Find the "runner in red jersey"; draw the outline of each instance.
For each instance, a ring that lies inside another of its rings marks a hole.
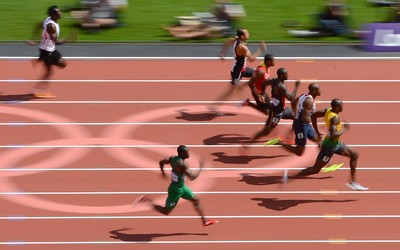
[[[267,85],[265,84],[270,75],[270,68],[275,65],[275,57],[271,54],[266,54],[262,63],[256,68],[254,73],[250,80],[249,80],[247,84],[251,91],[253,97],[256,103],[252,103],[248,97],[242,104],[242,106],[249,106],[267,115],[269,111],[270,105],[270,99],[268,95],[265,90]]]

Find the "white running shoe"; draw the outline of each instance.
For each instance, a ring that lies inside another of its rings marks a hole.
[[[350,183],[346,183],[346,186],[354,190],[361,191],[365,191],[369,189],[368,187],[365,187],[360,184],[356,182],[348,182]]]
[[[282,184],[286,185],[288,182],[288,170],[285,169],[282,177]]]

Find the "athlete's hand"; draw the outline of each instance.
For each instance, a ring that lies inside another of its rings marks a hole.
[[[346,130],[349,130],[350,128],[350,123],[349,122],[345,122],[344,121],[343,126]]]
[[[267,49],[266,45],[264,41],[261,41],[259,44],[259,46],[262,52],[266,51]]]
[[[301,82],[299,81],[301,80],[298,80],[295,82],[295,86],[298,87],[299,87]]]

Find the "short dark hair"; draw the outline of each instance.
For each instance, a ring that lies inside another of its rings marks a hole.
[[[242,29],[237,29],[237,33],[236,31],[237,35],[236,33],[237,37],[243,36],[241,35],[245,35],[244,29],[245,31],[245,29],[240,28]]]
[[[47,11],[47,13],[50,17],[51,16],[55,14],[57,9],[58,9],[58,6],[57,5],[53,5],[49,7]]]
[[[277,70],[277,74],[278,76],[284,74],[288,72],[286,68],[280,68]]]
[[[264,61],[269,61],[274,59],[274,56],[271,54],[265,54],[264,59]]]
[[[177,151],[178,155],[181,155],[182,153],[186,153],[188,150],[187,146],[183,145],[179,145],[181,146],[178,146]]]
[[[336,98],[332,100],[331,103],[331,107],[333,108],[337,107],[342,104],[342,101],[340,99]]]

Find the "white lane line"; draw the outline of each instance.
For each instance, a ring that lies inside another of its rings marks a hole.
[[[349,191],[327,190],[319,190],[315,191],[196,191],[196,194],[217,195],[222,195],[220,194],[228,195],[232,195],[245,194],[243,195],[251,194],[249,195],[258,194],[276,194],[280,195],[285,194],[298,194],[302,195],[307,194],[322,194],[320,195],[329,194],[358,194],[362,195],[371,194],[400,194],[400,190],[394,191],[389,190],[385,191],[381,190],[382,191]],[[82,192],[76,191],[70,192],[66,191],[60,192],[24,192],[0,192],[0,195],[142,195],[146,194],[159,195],[164,195],[168,193],[165,191],[155,191],[151,192],[143,191],[98,191]]]
[[[248,125],[262,125],[266,122],[63,122],[59,123],[55,122],[0,122],[0,126],[102,126],[115,125],[124,126],[141,125],[160,126],[177,126],[184,125],[182,126],[205,125]],[[400,122],[348,122],[352,125],[400,125]],[[280,125],[292,125],[292,122],[281,122]],[[323,125],[326,123],[318,122],[318,125]]]
[[[159,171],[159,168],[128,168],[130,167],[122,168],[116,168],[118,167],[113,168],[107,167],[101,168],[97,168],[92,168],[0,168],[0,172],[2,171],[6,172],[9,171],[13,172],[22,171],[28,171],[26,172],[33,171]],[[202,168],[202,170],[207,171],[238,171],[243,170],[247,173],[251,175],[250,171],[263,171],[278,170],[282,170],[282,168],[267,167],[267,168],[263,167],[257,168],[258,167],[228,168],[230,167],[219,168]],[[394,170],[400,170],[400,167],[357,167],[357,170],[367,170],[378,171],[389,170],[387,171]],[[299,168],[289,167],[285,170],[301,170],[305,168]],[[335,171],[346,171],[350,169],[350,168],[343,167]],[[166,167],[165,170],[170,172],[171,168],[170,167]],[[198,168],[192,168],[190,169],[198,170]]]
[[[199,80],[189,79],[55,79],[51,80],[46,80],[45,82],[70,83],[229,83],[229,80],[223,80],[203,79]],[[316,80],[314,79],[302,79],[303,82],[333,83],[349,83],[347,82],[356,83],[399,83],[400,79],[393,79],[388,80],[378,79],[373,80],[369,79],[363,79],[365,80],[357,79],[331,79],[327,80],[321,79]],[[0,79],[0,83],[30,83],[43,82],[43,80],[33,79]],[[288,80],[285,82],[293,82],[296,80]]]
[[[124,144],[116,145],[106,144],[108,145],[99,144],[94,145],[0,145],[0,148],[8,148],[6,149],[15,148],[175,148],[179,146],[178,144],[174,145],[164,145],[160,144],[156,145],[152,145],[148,144],[144,145],[130,145]],[[243,146],[239,144],[219,145],[214,145],[192,144],[185,145],[192,148],[242,148]],[[400,144],[350,144],[347,146],[358,147],[375,147],[379,148],[390,147],[400,147]],[[266,147],[262,144],[257,144],[255,145],[248,145],[247,147],[257,148],[261,148]],[[318,145],[306,145],[306,147],[318,147]],[[270,147],[282,147],[279,145],[271,145]]]
[[[65,57],[66,59],[77,60],[123,60],[127,61],[132,60],[164,60],[168,61],[179,60],[211,60],[218,61],[221,59],[218,57],[158,57],[117,57],[113,56],[107,57],[102,57]],[[382,56],[378,57],[275,57],[276,59],[281,60],[359,60],[363,61],[370,60],[400,60],[400,57],[385,57]],[[37,59],[37,57],[27,56],[1,56],[0,60],[24,60]],[[233,60],[233,57],[224,57],[228,60]],[[262,57],[258,57],[255,59],[261,60],[264,58]]]
[[[368,218],[373,219],[395,219],[400,218],[400,215],[395,214],[391,215],[386,214],[382,215],[345,215],[340,214],[336,215],[207,215],[207,218],[222,219],[332,219],[337,218],[360,219],[364,219]],[[169,215],[170,216],[135,216],[130,216],[1,216],[0,220],[75,220],[98,219],[158,219],[168,220],[175,219],[199,219],[201,216],[181,216],[177,215],[173,216]]]
[[[10,101],[0,101],[0,103],[7,103],[30,104],[212,104],[216,103],[227,104],[237,104],[243,101],[209,101],[175,100],[172,101],[168,100],[161,101],[159,100],[77,100],[73,101],[69,100],[43,100],[37,101],[31,100],[27,101],[14,100]],[[343,100],[343,103],[350,104],[399,104],[400,102],[399,100],[347,100],[349,101]],[[327,100],[325,101],[316,101],[316,103],[321,103],[328,104],[332,101]]]
[[[183,244],[187,245],[192,244],[258,244],[262,243],[267,244],[279,243],[286,244],[291,244],[324,243],[334,244],[359,243],[400,243],[400,240],[396,239],[389,240],[377,239],[364,239],[358,240],[336,239],[329,239],[325,240],[233,240],[193,241],[159,241],[155,240],[147,241],[146,240],[140,241],[141,240],[135,241],[16,241],[0,242],[0,245],[18,246],[31,245],[101,245],[110,244],[114,245],[123,244],[159,244],[163,245],[178,244]]]

